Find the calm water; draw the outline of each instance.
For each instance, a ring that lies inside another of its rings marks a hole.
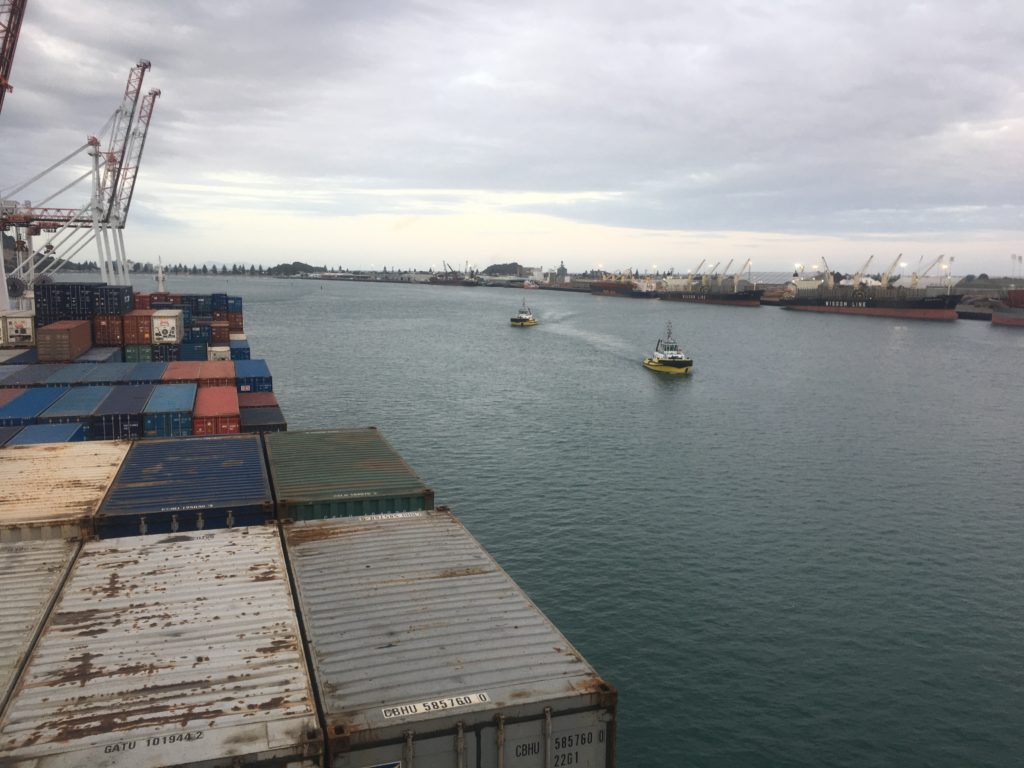
[[[282,405],[292,428],[376,425],[578,648],[620,692],[619,758],[621,766],[1011,766],[1024,761],[1024,432],[1024,333],[976,322],[941,323],[805,315],[769,308],[712,307],[534,291],[212,278],[170,281],[171,290],[227,291],[245,296],[247,329],[255,354],[268,358]],[[661,377],[640,367],[668,319],[696,365],[688,381]],[[507,322],[525,295],[542,324],[515,330]]]

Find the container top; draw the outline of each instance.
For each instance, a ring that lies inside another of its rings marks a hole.
[[[374,427],[357,429],[315,430],[272,433],[265,436],[269,468],[279,503],[291,502],[337,500],[421,493],[429,489]]]
[[[237,392],[235,386],[214,386],[198,388],[194,409],[194,416],[202,418],[238,415],[239,411]]]
[[[58,400],[39,415],[42,419],[80,416],[84,418],[90,417],[101,403],[108,397],[112,390],[111,386],[98,386],[96,387],[76,387],[69,390]]]
[[[46,616],[56,596],[58,588],[78,549],[78,542],[58,540],[0,544],[0,639],[0,712],[4,710],[4,705],[13,687],[22,663],[27,657],[36,633]]]
[[[24,428],[23,426],[9,426],[5,427],[0,427],[0,447],[4,446]]]
[[[204,361],[200,363],[200,370],[199,379],[235,379],[235,369],[233,361]]]
[[[38,387],[25,390],[21,395],[0,407],[0,419],[25,419],[35,417],[47,409],[70,390],[66,387]]]
[[[278,407],[279,403],[274,392],[250,392],[248,393],[239,393],[238,396],[240,408]]]
[[[156,310],[151,310],[153,318],[183,317],[183,310],[179,309],[158,309]]]
[[[169,513],[227,507],[272,506],[272,498],[258,434],[142,440],[134,443],[99,510],[101,515]]]
[[[91,441],[70,443],[5,447],[0,467],[0,488],[5,489],[0,496],[0,527],[9,528],[35,527],[89,521],[97,510],[127,453],[130,443],[126,441]]]
[[[151,395],[155,385],[150,384],[130,385],[115,385],[108,396],[96,409],[94,413],[95,417],[127,414],[132,415],[142,413]]]
[[[86,363],[91,364],[106,363],[120,360],[122,353],[120,347],[94,347],[76,358],[76,363]]]
[[[135,364],[135,366],[125,379],[125,383],[136,382],[149,382],[149,383],[161,381],[166,370],[168,364],[163,362],[141,362]]]
[[[163,377],[163,381],[196,381],[199,377],[200,367],[201,363],[197,361],[174,361],[167,364]]]
[[[0,755],[43,768],[62,766],[147,767],[196,765],[283,765],[288,757],[316,756],[320,751],[316,712],[279,538],[273,526],[96,541],[85,544],[0,721]]]
[[[34,310],[27,310],[9,309],[0,311],[0,317],[23,318],[30,317],[34,317],[35,313]]]
[[[158,310],[144,309],[135,309],[127,313],[125,313],[125,317],[150,317]]]
[[[39,328],[37,333],[42,334],[49,332],[56,331],[60,332],[79,329],[83,327],[91,328],[91,324],[89,320],[61,320]]]
[[[0,364],[0,383],[6,378],[24,369],[28,364],[14,364],[8,363],[6,364]],[[0,349],[0,353],[5,353],[10,352],[19,354],[24,350],[6,350]]]
[[[93,366],[94,371],[87,374],[82,383],[93,384],[115,384],[123,382],[130,376],[132,371],[138,363],[129,363],[115,362],[113,363],[104,363]]]
[[[268,407],[253,407],[240,409],[240,421],[243,426],[270,425],[281,425],[285,423],[285,418],[280,408],[275,406]]]
[[[26,365],[17,372],[4,378],[3,385],[7,387],[14,386],[30,386],[42,384],[65,365],[64,363],[42,363]]]
[[[271,374],[270,370],[265,360],[261,359],[251,359],[249,360],[234,360],[235,374],[238,378],[263,377],[270,378]]]
[[[0,390],[0,406],[2,406],[18,397],[27,390],[23,388],[5,388]]]
[[[86,376],[92,373],[96,364],[80,363],[69,363],[62,366],[45,380],[45,385],[60,384],[65,384],[72,385],[82,383]]]
[[[345,734],[437,718],[441,708],[425,708],[423,702],[449,701],[467,724],[491,719],[494,710],[564,699],[573,700],[592,693],[597,701],[615,693],[448,510],[435,511],[299,522],[285,528],[286,545],[328,732]]]
[[[70,423],[42,424],[29,425],[22,428],[17,435],[9,440],[7,445],[11,446],[20,445],[29,445],[55,443],[65,443],[70,441],[85,429],[81,422],[72,422]]]
[[[196,383],[181,383],[179,384],[161,384],[156,386],[144,410],[145,413],[162,413],[186,411],[191,412],[194,406],[197,387]]]

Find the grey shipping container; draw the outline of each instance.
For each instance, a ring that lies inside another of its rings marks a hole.
[[[615,765],[616,691],[603,680],[449,511],[443,510],[304,522],[284,526],[286,546],[323,717],[329,765],[333,768],[397,765],[419,768],[607,768]]]
[[[0,544],[0,712],[2,712],[24,662],[67,574],[79,546],[79,542],[63,540],[50,540]]]
[[[301,520],[430,509],[434,507],[434,494],[374,427],[355,429],[311,430],[265,433],[264,438],[279,519]]]
[[[21,426],[11,426],[9,427],[0,427],[0,447],[5,445],[20,432],[24,428]]]
[[[167,766],[317,766],[322,749],[322,740],[278,532],[271,526],[152,537],[86,542],[27,662],[0,721],[0,765],[51,768],[77,766],[156,768]]]

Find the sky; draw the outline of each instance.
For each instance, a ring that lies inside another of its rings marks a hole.
[[[788,269],[825,258],[834,270],[854,272],[873,254],[873,270],[899,259],[916,265],[944,254],[955,258],[954,273],[1012,274],[1011,254],[1024,253],[1024,4],[1016,0],[905,2],[898,0],[515,0],[250,0],[107,0],[84,7],[76,0],[29,0],[0,124],[0,191],[32,177],[98,133],[120,103],[130,67],[141,57],[152,61],[142,89],[160,88],[125,235],[129,259],[274,265],[295,260],[349,269],[479,267],[506,262],[571,270],[692,270],[700,262],[752,261],[755,270]],[[40,201],[89,168],[85,153],[16,196]],[[90,192],[80,184],[54,202],[81,206]]]

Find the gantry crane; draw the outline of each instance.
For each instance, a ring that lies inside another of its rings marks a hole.
[[[2,111],[5,94],[14,90],[9,80],[15,52],[25,11],[27,0],[0,0],[0,111]]]

